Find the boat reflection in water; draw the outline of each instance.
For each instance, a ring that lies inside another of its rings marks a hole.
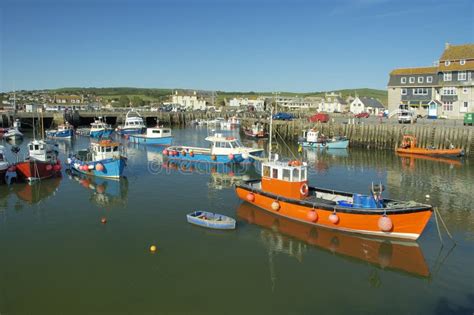
[[[91,191],[91,195],[90,200],[101,206],[108,206],[117,205],[121,206],[126,205],[128,196],[128,180],[126,177],[122,177],[120,181],[97,177],[93,177],[70,171],[72,170],[66,170],[66,172],[70,178],[76,181],[85,188]]]
[[[298,239],[306,243],[342,256],[367,262],[375,266],[395,270],[422,277],[429,277],[430,272],[421,250],[417,242],[391,240],[357,236],[324,228],[312,226],[284,218],[275,216],[248,203],[244,202],[238,207],[237,216],[251,224],[255,224],[268,229],[261,232],[263,241],[273,248],[302,260],[304,249],[301,245],[306,244],[294,244],[290,238],[286,238],[285,235]]]
[[[413,170],[416,166],[416,160],[422,162],[429,161],[426,163],[433,162],[437,162],[447,164],[454,167],[454,166],[459,167],[463,165],[463,161],[458,158],[441,157],[437,157],[425,155],[416,155],[404,153],[396,153],[401,159],[403,169]]]
[[[36,204],[46,198],[51,196],[55,194],[60,184],[62,178],[60,176],[49,179],[46,181],[38,181],[30,183],[17,183],[12,186],[12,191],[16,194],[19,199],[24,201],[30,204]]]

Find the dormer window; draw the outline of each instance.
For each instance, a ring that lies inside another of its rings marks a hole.
[[[423,83],[424,81],[424,77],[420,76],[419,78],[418,76],[418,83]]]
[[[428,76],[426,79],[427,84],[428,83],[432,83],[433,79],[433,77],[432,76]]]
[[[445,61],[445,66],[449,66],[451,62],[448,60]]]
[[[450,72],[446,73],[444,73],[443,76],[444,81],[452,81],[452,73]]]
[[[415,83],[415,77],[410,77],[409,79],[409,83]]]
[[[460,61],[460,65],[465,65],[466,61],[465,59],[461,59]]]
[[[404,84],[406,84],[406,77],[402,77],[401,79],[401,83]]]

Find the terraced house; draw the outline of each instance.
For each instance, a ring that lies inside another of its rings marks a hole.
[[[435,118],[462,118],[466,112],[474,112],[474,44],[454,45],[447,43],[441,56],[434,66],[426,67],[394,69],[390,74],[390,78],[388,84],[388,103],[389,111],[393,112],[397,110],[401,104],[407,105],[418,114]]]

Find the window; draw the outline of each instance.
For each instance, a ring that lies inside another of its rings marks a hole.
[[[106,147],[106,152],[112,152],[112,147]]]
[[[465,59],[461,59],[460,61],[460,65],[465,65],[466,61]]]
[[[463,87],[463,92],[462,90],[463,94],[468,94],[468,88],[467,87]]]
[[[407,95],[407,89],[406,88],[402,88],[401,91],[401,95]]]
[[[413,91],[413,95],[427,95],[428,93],[428,89],[426,88],[414,88]]]
[[[293,170],[293,175],[292,173],[293,179],[293,181],[299,180],[299,170],[295,168]]]
[[[402,77],[401,79],[401,83],[404,84],[406,84],[406,77]]]
[[[450,65],[450,61],[448,60],[445,61],[445,66],[449,66]]]
[[[467,75],[466,71],[462,71],[458,72],[458,79],[459,81],[463,81],[467,79]]]
[[[159,130],[153,130],[152,133],[160,134],[162,132]]]
[[[114,146],[116,147],[113,147],[113,151],[116,152],[118,151],[118,146]]]
[[[415,81],[415,77],[410,77],[409,79],[409,83],[414,83]]]
[[[432,76],[428,76],[426,79],[427,84],[428,83],[432,83],[433,81],[433,77]]]
[[[418,83],[423,83],[424,81],[424,77],[420,77],[422,76],[418,77]]]
[[[453,102],[444,102],[443,105],[443,110],[446,111],[453,111]]]
[[[442,95],[456,95],[456,88],[454,87],[443,87],[442,91]]]
[[[265,177],[269,177],[270,175],[270,167],[268,166],[264,166],[263,169],[263,176]]]
[[[275,168],[273,169],[272,170],[272,178],[274,178],[278,179],[278,173],[279,169]]]
[[[446,73],[444,73],[443,78],[444,76],[444,81],[451,81],[452,79],[452,73],[450,72]]]
[[[302,181],[306,180],[306,169],[302,169],[301,172],[301,179]]]
[[[466,113],[468,111],[468,107],[469,103],[466,101],[464,101],[461,106],[460,108],[460,112]]]
[[[283,175],[282,179],[288,181],[290,181],[290,170],[288,169],[283,169]]]

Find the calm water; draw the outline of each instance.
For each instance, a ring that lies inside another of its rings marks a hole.
[[[474,161],[455,162],[397,157],[393,152],[352,149],[346,152],[327,152],[307,151],[303,153],[311,166],[310,181],[312,185],[363,193],[367,193],[372,182],[385,184],[387,197],[423,201],[428,193],[431,197],[430,202],[438,207],[458,245],[454,248],[444,232],[444,248],[440,244],[434,216],[417,243],[382,241],[313,228],[272,216],[238,200],[232,188],[233,183],[242,179],[258,177],[258,171],[252,167],[236,168],[184,166],[162,163],[162,156],[157,148],[127,145],[129,160],[124,181],[112,181],[81,178],[64,173],[62,178],[47,180],[32,186],[21,184],[0,187],[0,314],[113,313],[291,314],[362,313],[441,314],[474,312],[474,196]],[[185,215],[195,209],[214,211],[237,218],[239,227],[234,231],[218,232],[186,224]],[[202,145],[207,129],[175,129],[175,143]],[[88,147],[88,138],[78,138],[72,142],[60,142],[61,157],[75,149]],[[152,255],[148,250],[151,244],[157,244],[158,252]],[[281,144],[278,149],[286,156],[290,154],[288,148]],[[267,142],[245,142],[249,145],[262,146]],[[101,217],[107,217],[107,225],[100,224]]]

